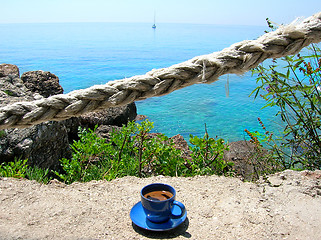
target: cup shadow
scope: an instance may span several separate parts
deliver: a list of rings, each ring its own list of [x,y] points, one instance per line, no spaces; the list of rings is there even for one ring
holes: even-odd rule
[[[188,216],[183,223],[179,226],[176,228],[166,231],[157,232],[159,231],[152,231],[141,228],[136,225],[132,222],[132,226],[135,231],[135,232],[149,238],[156,239],[162,239],[175,238],[179,236],[182,236],[187,238],[191,238],[192,235],[189,233],[187,231],[189,224]]]

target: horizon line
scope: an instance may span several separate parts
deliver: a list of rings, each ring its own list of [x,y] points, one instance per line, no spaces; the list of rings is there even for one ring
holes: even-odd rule
[[[154,24],[151,22],[133,22],[109,21],[60,21],[54,21],[52,22],[0,22],[1,25],[10,24],[61,24],[80,23],[119,23],[138,24]],[[225,23],[227,24],[221,23],[202,23],[182,22],[159,22],[155,25],[162,24],[184,24],[203,25],[210,25],[229,26],[244,26],[263,27],[269,27],[266,25],[239,24],[235,24]]]

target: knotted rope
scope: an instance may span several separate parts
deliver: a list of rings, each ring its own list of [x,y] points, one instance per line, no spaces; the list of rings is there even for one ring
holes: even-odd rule
[[[43,99],[30,102],[20,102],[0,108],[0,129],[21,127],[26,127],[50,120],[63,120],[75,116],[79,116],[85,113],[128,104],[132,102],[152,97],[165,95],[182,88],[198,83],[211,83],[217,80],[219,76],[226,74],[241,74],[252,69],[265,60],[269,58],[277,58],[298,53],[301,49],[313,43],[321,42],[321,12],[306,19],[300,23],[292,23],[286,26],[282,26],[275,31],[267,33],[255,40],[246,40],[232,45],[219,52],[215,52],[211,54],[199,56],[182,63],[177,64],[170,67],[151,71],[144,75],[134,76],[130,78],[109,82],[103,85],[96,85],[86,89],[73,91],[67,94],[56,95]]]

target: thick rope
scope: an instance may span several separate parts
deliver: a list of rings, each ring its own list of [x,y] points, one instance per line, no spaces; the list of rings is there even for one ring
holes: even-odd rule
[[[0,129],[11,128],[23,128],[50,120],[54,120],[58,121],[90,112],[102,110],[107,108],[125,105],[135,101],[141,100],[152,97],[165,95],[182,88],[198,83],[211,83],[217,80],[219,76],[226,74],[241,74],[252,69],[265,60],[269,58],[278,58],[284,56],[296,54],[303,48],[313,43],[321,42],[321,12],[306,19],[300,23],[293,23],[286,26],[282,26],[275,31],[267,33],[255,40],[247,40],[234,44],[229,47],[217,52],[207,55],[199,56],[182,63],[174,65],[170,67],[151,71],[144,75],[136,76],[126,79],[109,82],[103,85],[96,85],[86,89],[73,91],[67,94],[56,95],[46,98],[29,102],[20,102],[0,108]]]

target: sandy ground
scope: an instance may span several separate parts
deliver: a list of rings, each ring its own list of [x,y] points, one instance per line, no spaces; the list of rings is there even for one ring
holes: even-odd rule
[[[253,183],[245,183],[236,178],[230,178],[214,176],[186,178],[174,178],[161,176],[143,179],[132,177],[127,177],[110,181],[95,181],[87,183],[76,183],[68,185],[54,181],[47,185],[43,185],[33,181],[5,178],[0,179],[0,239],[201,239],[321,239],[321,171],[311,172],[300,172],[286,171],[269,177],[269,182]],[[160,182],[172,185],[177,191],[177,200],[183,202],[187,209],[187,220],[177,228],[168,232],[155,233],[140,229],[132,224],[129,213],[133,205],[140,200],[139,192],[143,186],[155,182]]]

